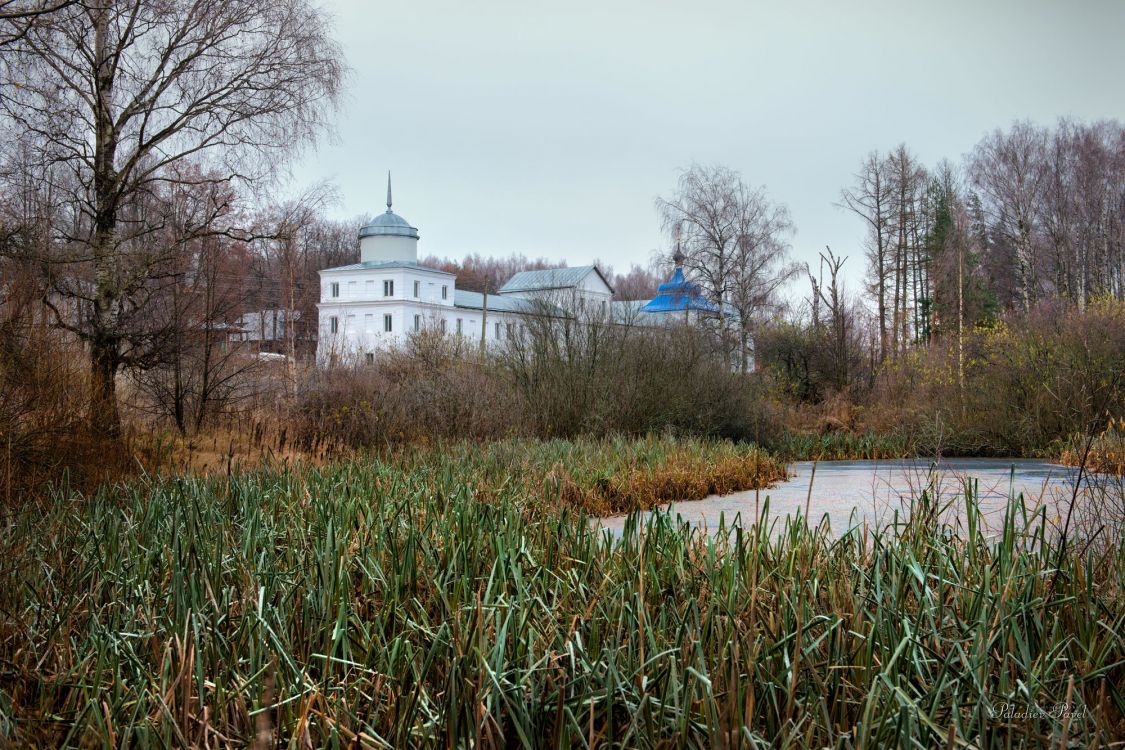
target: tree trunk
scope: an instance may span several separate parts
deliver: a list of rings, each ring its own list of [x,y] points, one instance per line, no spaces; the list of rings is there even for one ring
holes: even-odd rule
[[[107,45],[108,12],[104,7],[94,12],[95,39],[94,60],[95,103],[94,186],[96,206],[93,247],[94,275],[94,296],[90,320],[91,394],[89,421],[93,433],[113,439],[120,438],[121,426],[116,395],[116,374],[120,361],[120,341],[115,332],[114,309],[117,303],[116,212],[116,177],[114,167],[116,136],[111,110],[113,82],[113,69]]]

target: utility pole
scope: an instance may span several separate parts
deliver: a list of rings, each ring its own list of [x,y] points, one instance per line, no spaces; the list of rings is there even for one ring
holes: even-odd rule
[[[481,354],[485,354],[486,348],[487,320],[488,279],[485,277],[483,289],[482,314],[481,334],[480,345]]]

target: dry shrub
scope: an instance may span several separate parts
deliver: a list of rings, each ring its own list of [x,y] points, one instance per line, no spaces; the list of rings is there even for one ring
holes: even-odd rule
[[[1083,465],[1089,470],[1118,477],[1125,477],[1125,418],[1111,418],[1105,428],[1090,441],[1087,449],[1086,441],[1079,437],[1073,438],[1061,453],[1061,462],[1073,466]]]
[[[966,337],[963,365],[964,381],[959,381],[957,353],[955,345],[914,352],[886,365],[878,377],[865,419],[875,429],[893,430],[907,437],[918,451],[976,455],[1031,455],[1045,452],[1058,456],[1060,443],[1075,434],[1086,434],[1104,424],[1105,415],[1125,412],[1125,302],[1109,299],[1092,302],[1084,312],[1052,301],[993,329],[979,330]]]
[[[516,337],[503,352],[484,355],[464,339],[424,333],[413,337],[405,351],[379,352],[372,363],[333,367],[313,372],[302,386],[297,407],[298,440],[307,447],[329,443],[356,447],[431,440],[494,439],[512,436],[563,437],[647,434],[661,432],[762,442],[778,432],[778,423],[757,375],[736,373],[715,357],[708,341],[688,328],[647,329],[590,322],[529,319],[528,331]]]
[[[500,359],[522,399],[536,435],[568,437],[580,435],[641,434],[667,430],[679,434],[765,442],[779,432],[778,419],[767,397],[764,383],[757,373],[739,374],[723,354],[713,333],[696,326],[672,324],[662,328],[615,324],[595,317],[562,321],[546,316],[531,316],[524,333],[509,344]]]
[[[40,308],[9,298],[0,308],[3,317],[0,321],[0,498],[7,505],[40,497],[49,484],[64,481],[74,489],[87,490],[108,479],[117,478],[131,469],[128,452],[119,445],[99,439],[88,431],[86,423],[87,374],[82,364],[87,360],[80,346],[47,325]]]
[[[488,362],[470,353],[455,339],[424,335],[414,337],[406,350],[379,353],[373,363],[313,370],[299,389],[296,422],[298,444],[307,449],[327,443],[354,448],[407,442],[455,439],[496,439],[518,433],[521,423],[521,408],[512,391]]]

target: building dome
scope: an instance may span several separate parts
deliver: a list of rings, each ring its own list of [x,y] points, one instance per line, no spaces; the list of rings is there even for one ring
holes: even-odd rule
[[[359,238],[374,236],[401,236],[419,239],[418,229],[412,226],[403,218],[395,213],[389,208],[383,213],[378,215],[359,230]]]
[[[674,257],[675,266],[673,276],[658,287],[656,296],[639,309],[645,312],[652,313],[662,313],[694,310],[699,312],[714,313],[718,311],[718,306],[705,298],[699,285],[688,280],[683,273],[682,265],[685,259],[677,246]]]
[[[419,239],[418,230],[392,211],[391,179],[388,171],[386,211],[376,216],[359,230],[360,258],[361,262],[385,262],[390,261],[417,262],[417,243]]]

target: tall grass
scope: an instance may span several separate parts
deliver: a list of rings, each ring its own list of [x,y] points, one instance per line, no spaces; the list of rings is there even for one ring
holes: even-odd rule
[[[1110,419],[1104,429],[1087,442],[1080,435],[1063,442],[1059,452],[1061,462],[1071,465],[1085,464],[1096,471],[1121,477],[1125,476],[1125,418]]]
[[[892,433],[879,433],[873,432],[857,433],[845,431],[824,433],[802,432],[785,430],[776,447],[777,454],[789,460],[872,460],[904,457],[915,455],[916,448],[904,436]]]
[[[937,498],[916,497],[909,523],[836,535],[796,518],[732,524],[706,537],[660,513],[632,516],[622,537],[611,538],[562,501],[562,485],[542,469],[594,450],[562,443],[510,444],[480,454],[469,448],[303,469],[280,466],[224,478],[141,480],[86,499],[59,494],[44,512],[6,517],[0,560],[0,737],[11,745],[173,747],[791,747],[1082,746],[1122,739],[1125,677],[1125,548],[1119,534],[1100,556],[1072,541],[1060,564],[1044,513],[1013,500],[1000,535],[985,536],[971,492],[965,528],[943,527]]]

